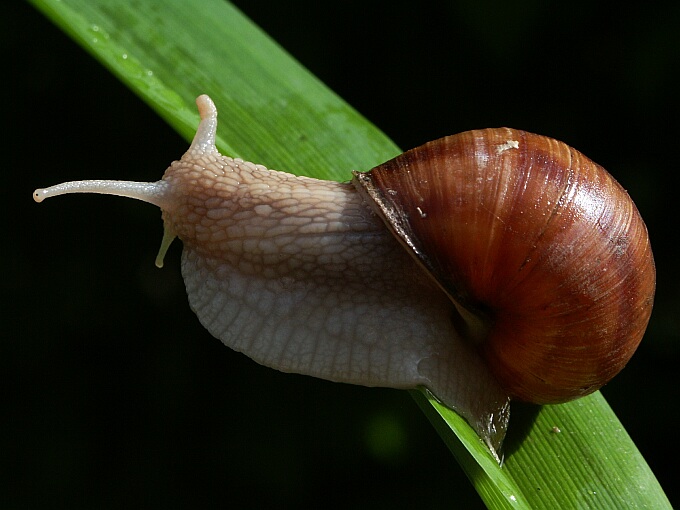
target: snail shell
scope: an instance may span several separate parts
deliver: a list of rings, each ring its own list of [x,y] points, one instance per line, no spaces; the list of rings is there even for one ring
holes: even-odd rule
[[[507,430],[510,397],[538,403],[562,402],[592,392],[611,379],[627,362],[640,341],[651,313],[655,281],[654,265],[646,229],[631,199],[607,172],[567,145],[548,138],[506,128],[472,131],[430,142],[364,173],[354,173],[353,185],[294,176],[221,155],[214,146],[218,112],[208,96],[197,98],[201,121],[190,149],[156,182],[76,181],[34,191],[35,201],[67,193],[105,193],[141,199],[163,209],[164,235],[156,264],[162,267],[163,255],[176,235],[183,241],[182,268],[191,307],[208,331],[230,347],[267,366],[341,382],[399,388],[427,387],[444,403],[464,416],[495,454]]]
[[[513,398],[540,404],[564,402],[596,391],[624,367],[640,343],[651,314],[655,285],[655,268],[646,228],[630,196],[606,170],[563,142],[514,129],[484,129],[439,139],[407,152],[365,174],[355,173],[355,179],[374,203],[390,229],[430,273],[453,301],[479,319],[470,321],[463,335],[475,342],[499,382]]]

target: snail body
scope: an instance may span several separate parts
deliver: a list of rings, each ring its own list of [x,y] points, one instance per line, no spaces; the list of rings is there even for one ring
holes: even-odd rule
[[[197,98],[201,122],[191,147],[157,182],[77,181],[35,191],[36,201],[62,193],[87,192],[123,195],[153,203],[162,209],[165,233],[156,263],[161,267],[164,253],[176,235],[183,241],[182,268],[191,307],[211,334],[263,365],[340,382],[400,388],[427,387],[445,404],[464,416],[494,453],[498,451],[508,423],[510,398],[543,404],[562,402],[596,391],[624,367],[641,340],[651,312],[655,281],[654,264],[645,226],[628,195],[605,170],[562,142],[509,128],[472,131],[430,142],[364,173],[355,172],[351,183],[328,182],[269,170],[262,166],[223,156],[215,149],[216,107],[206,95]]]

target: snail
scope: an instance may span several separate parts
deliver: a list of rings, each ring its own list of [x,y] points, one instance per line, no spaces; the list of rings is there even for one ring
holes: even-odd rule
[[[630,197],[608,172],[568,145],[550,138],[508,128],[469,131],[424,144],[344,183],[300,177],[220,155],[215,146],[217,111],[211,99],[204,94],[196,100],[201,120],[189,150],[157,182],[95,181],[68,182],[33,192],[36,201],[66,193],[102,193],[136,198],[161,207],[165,231],[156,263],[161,268],[166,250],[176,236],[183,240],[182,271],[191,307],[207,330],[228,346],[265,365],[284,371],[361,385],[400,388],[426,387],[437,399],[463,416],[497,457],[509,420],[509,402],[514,399],[541,404],[559,403],[587,395],[611,380],[628,362],[640,342],[650,317],[655,289],[655,268],[646,227]]]

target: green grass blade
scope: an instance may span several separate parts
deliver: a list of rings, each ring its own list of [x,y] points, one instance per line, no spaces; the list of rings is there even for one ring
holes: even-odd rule
[[[224,153],[253,160],[274,168],[330,179],[348,179],[350,169],[366,169],[399,153],[396,146],[295,61],[228,3],[215,0],[168,0],[159,7],[147,2],[76,0],[32,0],[34,4],[142,98],[189,140],[198,122],[194,99],[200,92],[212,95],[220,112],[218,145]],[[655,477],[600,393],[568,404],[538,408],[515,408],[503,468],[497,465],[465,421],[416,390],[412,394],[467,473],[477,491],[490,508],[671,508]]]
[[[489,508],[500,509],[512,508],[516,509],[525,508],[532,508],[531,500],[523,495],[520,485],[515,482],[510,471],[499,467],[496,461],[490,454],[473,429],[458,415],[440,404],[426,390],[420,391],[414,389],[411,393],[416,402],[435,428],[457,460],[464,468],[468,477],[478,493]]]
[[[552,406],[515,406],[505,447],[506,457],[502,468],[489,461],[489,456],[474,432],[464,421],[424,392],[413,391],[412,395],[454,455],[464,467],[477,491],[490,508],[671,508],[666,496],[643,458],[600,392],[570,403]]]

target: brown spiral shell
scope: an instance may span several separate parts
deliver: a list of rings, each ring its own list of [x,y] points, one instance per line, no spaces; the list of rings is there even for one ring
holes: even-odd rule
[[[655,285],[655,268],[646,227],[629,195],[606,170],[563,142],[523,131],[501,128],[465,132],[433,141],[403,154],[363,174],[355,173],[355,181],[372,199],[388,225],[456,303],[480,319],[484,326],[463,331],[477,346],[502,386],[514,398],[539,404],[565,402],[597,390],[624,367],[639,344],[651,315]]]

